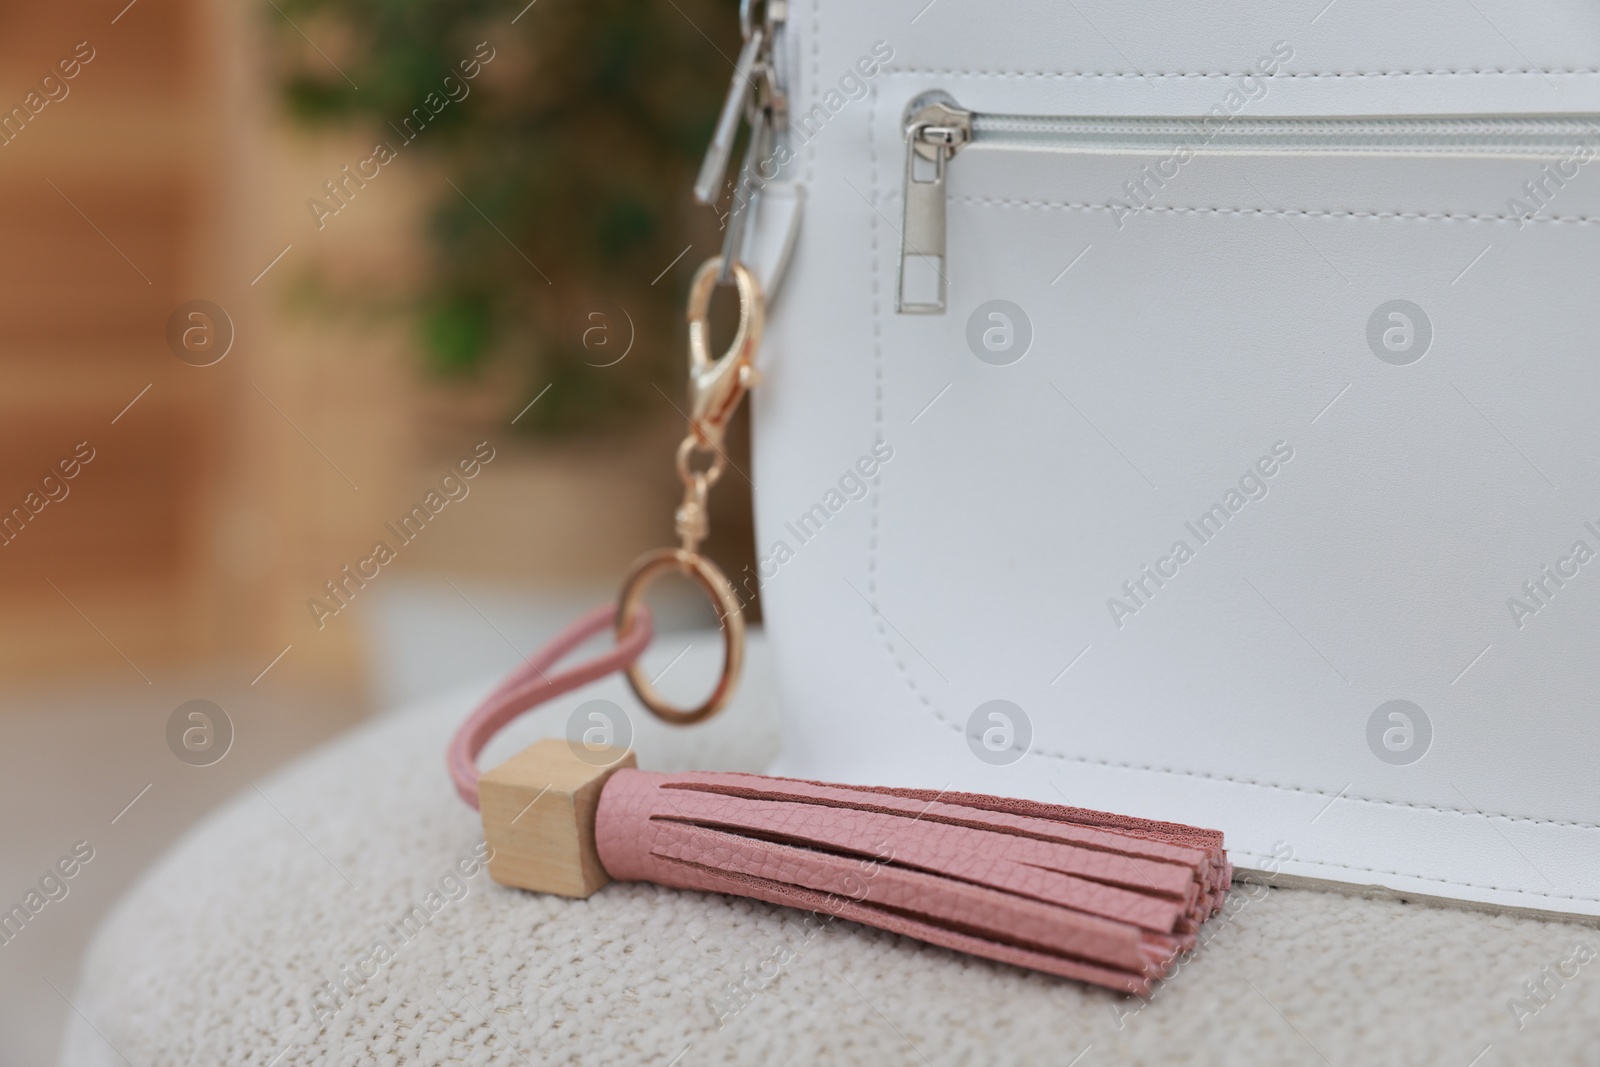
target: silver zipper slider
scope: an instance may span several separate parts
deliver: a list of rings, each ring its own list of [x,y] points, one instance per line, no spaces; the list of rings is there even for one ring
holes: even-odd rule
[[[903,192],[903,214],[896,308],[902,314],[941,314],[945,311],[948,283],[945,271],[946,249],[946,207],[945,174],[947,161],[972,139],[972,114],[958,107],[946,93],[932,92],[916,97],[908,107],[904,126],[906,133],[906,165]]]

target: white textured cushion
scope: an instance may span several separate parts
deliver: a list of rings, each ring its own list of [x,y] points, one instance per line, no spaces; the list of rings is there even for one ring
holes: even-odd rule
[[[866,1063],[1321,1063],[1490,1065],[1580,1062],[1600,1030],[1600,959],[1587,964],[1518,1022],[1508,1003],[1547,964],[1560,967],[1578,945],[1600,946],[1600,933],[1583,926],[1306,891],[1262,891],[1262,900],[1240,898],[1207,947],[1144,1006],[1115,994],[972,959],[843,922],[804,927],[802,913],[738,899],[617,883],[580,902],[504,889],[481,873],[446,886],[428,923],[406,941],[390,927],[427,897],[480,840],[477,816],[454,796],[443,767],[444,743],[488,683],[370,724],[294,764],[209,817],[146,874],[99,930],[75,999],[93,1024],[71,1017],[62,1065],[201,1065]],[[760,769],[778,746],[770,682],[757,646],[741,705],[704,727],[671,731],[635,714],[642,766],[659,769]],[[633,707],[616,681],[580,693],[518,724],[487,753],[486,765],[563,727],[568,709],[595,695]],[[321,1027],[311,1000],[319,988],[356,972],[381,940],[394,952]],[[694,656],[717,654],[710,641],[696,642]]]

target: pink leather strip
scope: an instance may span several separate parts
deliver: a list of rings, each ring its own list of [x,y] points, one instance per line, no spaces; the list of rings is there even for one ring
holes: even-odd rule
[[[685,867],[683,877],[663,883],[675,887],[736,895],[852,921],[973,955],[1147,997],[1154,978],[1165,972],[1168,963],[1153,963],[1142,972],[1125,971],[1072,957],[1045,952],[986,938],[850,899],[784,883],[773,882],[701,868]]]
[[[447,764],[458,795],[475,810],[479,806],[477,757],[493,736],[512,720],[537,705],[627,667],[636,660],[653,638],[653,623],[647,607],[639,606],[632,629],[606,653],[559,673],[550,673],[571,651],[593,637],[612,628],[615,616],[613,605],[600,605],[576,620],[518,668],[478,706],[452,737],[447,753]]]
[[[1210,887],[1209,905],[1204,915],[1214,914],[1220,907],[1233,879],[1233,867],[1227,858],[1222,831],[1055,804],[982,794],[938,792],[931,790],[885,787],[862,786],[849,788],[928,802],[937,799],[990,811],[1026,815],[1103,827],[1150,841],[1203,848],[1210,858],[1199,873],[1203,887]],[[1138,846],[1130,846],[1130,854],[1145,854]]]
[[[928,873],[886,865],[864,870],[861,859],[746,838],[726,832],[668,823],[658,827],[651,852],[656,857],[702,867],[708,850],[718,851],[715,869],[778,883],[785,883],[928,918],[988,938],[1034,945],[1056,953],[1075,955],[1125,969],[1141,969],[1147,961],[1139,928]]]
[[[1090,876],[1119,885],[1148,889],[1160,882],[1164,891],[1182,895],[1191,877],[1191,868],[1206,855],[1202,848],[1128,838],[1121,834],[1040,817],[1020,816],[1001,811],[990,811],[937,800],[914,800],[880,793],[876,790],[742,774],[674,775],[673,788],[697,788],[726,795],[798,800],[823,805],[911,816],[921,821],[1012,833],[1019,837],[1079,846],[1098,853],[1097,857],[1084,856],[1084,863],[1100,863]],[[1152,863],[1140,859],[1167,861]]]
[[[943,799],[961,805],[1065,821],[1077,824],[1098,826],[1142,837],[1204,847],[1220,846],[1224,840],[1221,832],[1182,824],[1143,819],[1119,814],[1036,801],[982,794],[939,792],[923,789],[869,786],[854,786],[849,788],[921,800]]]
[[[792,843],[860,856],[892,857],[894,864],[933,872],[1158,931],[1171,931],[1191,902],[1162,896],[1163,887],[1156,885],[1150,895],[1131,891],[1097,880],[1061,873],[1061,868],[1073,865],[1064,848],[1039,841],[894,815],[781,801],[754,800],[680,789],[662,780],[634,784],[647,773],[635,772],[629,785],[618,787],[638,789],[651,819],[746,831]],[[1185,889],[1190,888],[1190,873],[1179,869]],[[611,869],[603,851],[601,860]]]
[[[1158,859],[1183,867],[1183,877],[1194,884],[1189,922],[1196,926],[1219,907],[1233,877],[1218,833],[1056,805],[981,795],[849,786],[740,774],[694,775],[674,775],[677,788],[698,788],[729,795],[801,800],[862,810],[912,815],[923,821],[941,822],[1081,845],[1124,858]],[[1130,862],[1118,877],[1103,873],[1119,869],[1111,865],[1095,876],[1135,890],[1149,890],[1156,880],[1147,873],[1151,867]],[[1133,824],[1113,831],[1062,821],[1083,816],[1103,825]],[[1171,836],[1196,843],[1173,844]],[[913,799],[901,793],[913,793],[922,799]],[[1012,814],[1011,807],[1028,814]],[[1156,835],[1129,837],[1129,833]]]

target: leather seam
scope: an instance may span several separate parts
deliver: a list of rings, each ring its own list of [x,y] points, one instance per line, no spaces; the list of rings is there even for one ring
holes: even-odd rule
[[[1152,206],[1139,207],[1132,214],[1208,215],[1253,216],[1280,218],[1334,219],[1346,221],[1400,221],[1498,223],[1521,222],[1547,224],[1586,225],[1600,223],[1600,217],[1580,216],[1523,216],[1477,213],[1371,211],[1305,209],[1280,209],[1220,206]],[[979,206],[1113,213],[1113,205],[1087,202],[1033,200],[968,196],[951,197],[955,203]]]
[[[906,67],[895,67],[886,72],[892,74],[1029,79],[1223,79],[1259,76],[1257,71],[1168,71],[1164,72],[1110,71],[1031,71]],[[1525,77],[1554,75],[1575,76],[1592,76],[1600,74],[1600,68],[1473,68],[1361,71],[1280,71],[1273,77],[1314,79],[1425,77]]]
[[[1443,815],[1454,815],[1581,830],[1600,830],[1600,825],[1573,821],[1547,819],[1429,805],[1332,792],[1259,780],[1145,764],[1138,764],[1070,754],[1034,748],[1029,750],[1033,754],[1065,762],[1109,767],[1114,769],[1166,774],[1175,776],[1222,782],[1249,787],[1343,800],[1377,806],[1399,808]],[[941,723],[947,726],[953,725],[940,718]]]
[[[810,47],[811,69],[810,84],[806,87],[806,95],[811,105],[816,106],[819,100],[820,72],[821,57],[820,52],[821,33],[820,22],[820,8],[821,0],[811,0],[811,37],[808,43]],[[806,146],[807,156],[805,183],[808,187],[813,183],[817,154],[816,139],[812,138]]]
[[[881,269],[877,204],[880,198],[878,157],[876,135],[880,95],[876,83],[871,88],[867,133],[871,179],[872,213],[870,221],[870,246],[874,371],[874,439],[879,442],[884,441],[884,409],[883,400],[884,378],[882,342]],[[867,593],[878,633],[890,658],[913,694],[941,724],[948,725],[926,695],[920,691],[889,636],[882,614],[877,609],[877,556],[881,503],[882,481],[881,477],[872,480],[869,514],[869,546],[867,576]]]
[[[879,249],[878,202],[880,198],[878,157],[876,135],[880,95],[875,83],[870,91],[867,136],[871,177],[870,259],[873,334],[875,442],[884,441],[884,378],[882,336],[882,309],[880,297],[882,267]],[[888,655],[912,694],[939,724],[960,732],[960,727],[948,722],[917,684],[890,637],[883,615],[877,608],[878,590],[877,586],[878,542],[881,514],[882,476],[871,481],[869,517],[869,547],[867,565],[867,596],[879,636]]]
[[[875,85],[869,93],[868,140],[871,187],[870,251],[875,391],[875,440],[884,441],[884,375],[882,339],[881,268],[877,203],[879,199],[879,170],[876,137],[879,94]],[[870,498],[867,573],[868,600],[880,638],[890,658],[911,692],[938,724],[963,735],[963,727],[948,720],[919,687],[893,642],[878,607],[877,568],[883,478],[873,479]],[[1193,771],[1078,756],[1034,748],[1031,753],[1044,758],[1149,773],[1153,772],[1200,780],[1220,781],[1251,788],[1268,789],[1310,796],[1338,798],[1326,791]],[[1346,795],[1342,799],[1376,806],[1494,820],[1586,830],[1600,830],[1600,824],[1594,824],[1424,805],[1401,801]]]
[[[1558,899],[1588,902],[1600,902],[1600,897],[1549,892],[1500,886],[1461,880],[1441,878],[1402,871],[1315,860],[1296,860],[1307,865],[1376,874],[1385,874],[1450,885],[1510,893],[1542,899]],[[1268,860],[1276,857],[1229,848],[1230,856]]]

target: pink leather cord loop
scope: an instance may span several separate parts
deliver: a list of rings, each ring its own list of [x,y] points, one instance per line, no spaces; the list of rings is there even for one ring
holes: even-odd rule
[[[617,611],[611,603],[597,606],[568,626],[503,681],[473,712],[451,738],[446,761],[457,792],[475,810],[479,805],[477,757],[490,740],[512,720],[538,705],[624,668],[634,663],[653,639],[653,622],[647,606],[639,605],[631,629],[608,652],[558,673],[549,673],[567,654],[591,638],[613,627]]]

